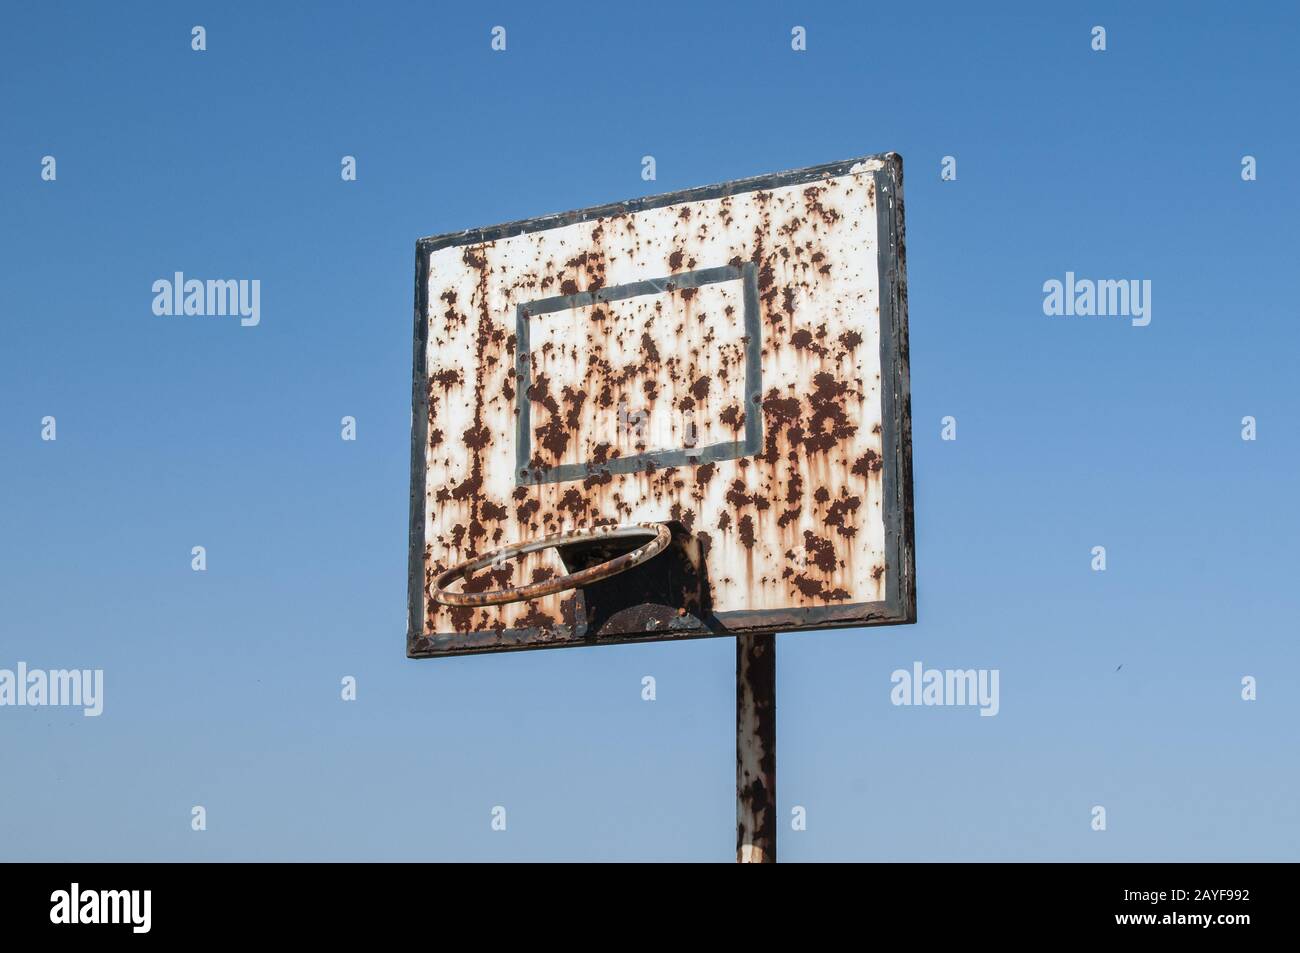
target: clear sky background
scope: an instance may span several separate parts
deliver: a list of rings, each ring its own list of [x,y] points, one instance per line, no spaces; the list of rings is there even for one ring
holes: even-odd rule
[[[730,860],[734,847],[734,643],[728,639],[419,661],[404,658],[413,247],[417,237],[892,149],[905,157],[920,622],[912,627],[785,635],[778,640],[780,853],[783,860],[1300,860],[1297,531],[1297,218],[1297,11],[1289,4],[810,4],[469,4],[412,3],[6,4],[0,40],[0,667],[104,668],[105,712],[0,707],[0,859],[494,859]],[[152,315],[152,281],[173,274],[261,279],[261,323]],[[890,673],[920,660],[928,667],[1000,669],[1001,712],[891,706]],[[1044,316],[1042,283],[1065,274],[1152,280],[1152,322]],[[339,440],[341,416],[357,417],[358,441]],[[207,547],[208,572],[190,571],[192,546]],[[1241,156],[1257,157],[1258,181],[1241,181]],[[358,678],[358,701],[339,700],[343,676]],[[190,50],[192,25],[207,27],[207,52]],[[508,831],[490,830],[492,806],[508,808]],[[958,158],[958,180],[940,181],[942,156]],[[39,439],[43,416],[57,416],[58,441]],[[790,50],[792,26],[807,27],[808,51]],[[40,180],[41,156],[57,157],[57,181]],[[1258,418],[1258,441],[1240,439],[1242,416]],[[340,181],[345,154],[357,156],[358,181]],[[1258,678],[1258,701],[1240,700],[1244,675]],[[495,24],[507,27],[507,52],[488,47]],[[657,678],[658,701],[641,701],[642,676]],[[208,830],[190,830],[192,806],[207,808]],[[1107,547],[1108,571],[1090,571],[1095,545]],[[807,831],[789,831],[794,806],[807,808]],[[945,415],[958,418],[958,440],[939,439]],[[1107,52],[1089,49],[1096,24],[1107,27]],[[1091,830],[1092,806],[1106,806],[1108,830]],[[657,182],[640,179],[645,154],[657,157]]]

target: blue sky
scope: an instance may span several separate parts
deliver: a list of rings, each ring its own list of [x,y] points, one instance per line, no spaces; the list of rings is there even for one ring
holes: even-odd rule
[[[917,521],[918,625],[779,638],[779,806],[807,808],[807,831],[781,831],[782,860],[1180,860],[1300,858],[1295,558],[1297,449],[1295,223],[1299,211],[1293,8],[1180,4],[911,4],[581,5],[80,4],[9,6],[0,35],[0,274],[5,318],[0,360],[0,666],[104,668],[106,712],[0,707],[0,859],[494,859],[729,860],[734,846],[734,645],[727,640],[421,661],[404,658],[413,247],[416,237],[877,152],[905,158]],[[152,281],[175,273],[261,279],[261,324],[152,315]],[[932,667],[1000,669],[1001,713],[890,705],[890,672],[919,660]],[[1044,316],[1042,283],[1065,275],[1152,280],[1152,322]],[[340,181],[340,157],[357,156],[358,181]],[[339,701],[342,676],[358,678],[358,701]],[[357,417],[358,441],[339,440],[341,416]],[[190,571],[192,546],[207,547],[208,572]],[[957,181],[939,181],[942,156],[958,158]],[[1244,675],[1259,678],[1258,701],[1239,699]],[[508,808],[508,831],[489,829],[492,806]],[[807,27],[808,51],[790,50],[792,26]],[[1241,180],[1241,156],[1257,157],[1258,181]],[[958,440],[940,440],[940,418],[957,417]],[[1107,572],[1089,570],[1094,545],[1107,547]],[[189,49],[193,25],[207,27],[207,51]],[[657,678],[658,700],[641,701],[641,676]],[[495,24],[507,27],[506,53],[488,47]],[[1242,416],[1258,418],[1258,440],[1240,439]],[[644,154],[657,157],[657,182],[641,181]],[[208,830],[190,830],[192,806],[207,808]],[[57,157],[57,181],[41,181],[43,155]],[[1095,24],[1107,27],[1107,51],[1089,49]],[[45,415],[57,416],[58,440],[39,439]],[[1108,830],[1089,827],[1096,804],[1107,807]]]

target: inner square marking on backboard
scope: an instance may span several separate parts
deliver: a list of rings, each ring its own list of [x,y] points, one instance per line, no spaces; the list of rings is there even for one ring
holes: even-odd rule
[[[517,359],[516,485],[582,480],[595,473],[621,474],[668,466],[693,465],[758,454],[762,443],[762,415],[761,326],[759,314],[756,264],[749,262],[740,266],[726,265],[571,294],[534,300],[516,305]],[[745,381],[743,390],[745,397],[744,440],[719,442],[702,447],[652,451],[613,458],[599,464],[582,462],[545,467],[531,467],[532,447],[530,317],[612,301],[693,288],[729,281],[742,281],[745,358]]]

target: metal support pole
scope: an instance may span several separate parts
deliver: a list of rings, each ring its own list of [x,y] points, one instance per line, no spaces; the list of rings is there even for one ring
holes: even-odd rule
[[[776,658],[774,633],[737,636],[736,695],[737,721],[737,863],[774,863],[776,859],[777,812],[776,789]]]

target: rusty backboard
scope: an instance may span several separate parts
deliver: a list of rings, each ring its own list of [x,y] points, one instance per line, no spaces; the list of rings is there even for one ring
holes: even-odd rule
[[[906,297],[901,158],[885,154],[420,240],[416,256],[408,654],[417,657],[535,648],[913,622],[915,606]],[[431,600],[431,582],[441,571],[495,548],[568,530],[642,522],[668,522],[674,540],[666,551],[633,571],[576,590],[503,606],[449,607]],[[592,564],[617,550],[570,547],[495,564],[466,579],[465,591],[517,586]]]

